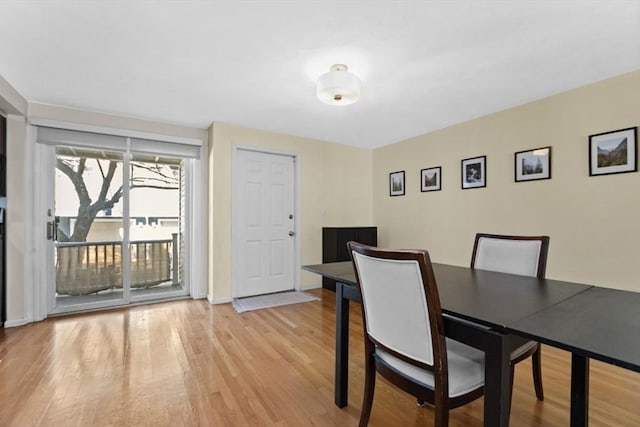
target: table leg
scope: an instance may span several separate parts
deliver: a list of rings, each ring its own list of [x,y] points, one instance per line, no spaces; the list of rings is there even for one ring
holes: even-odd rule
[[[588,427],[588,410],[589,388],[589,358],[572,353],[571,378],[571,398],[570,421],[571,427]]]
[[[492,332],[487,338],[487,345],[485,358],[484,423],[484,427],[507,427],[509,424],[510,406],[510,367],[509,336],[496,332]]]
[[[348,400],[348,366],[349,344],[349,301],[344,295],[344,285],[338,282],[336,285],[336,330],[335,363],[335,404],[341,408],[347,406]]]

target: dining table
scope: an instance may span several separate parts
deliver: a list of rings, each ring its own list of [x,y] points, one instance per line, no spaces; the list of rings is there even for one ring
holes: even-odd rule
[[[588,359],[595,358],[640,372],[640,294],[596,287],[587,284],[517,275],[443,264],[432,263],[443,313],[446,336],[485,351],[484,427],[501,427],[509,425],[510,400],[510,352],[527,339],[531,339],[572,352],[571,427],[588,426]],[[346,261],[302,266],[305,270],[336,281],[335,381],[334,386],[335,403],[339,408],[348,405],[349,301],[360,302],[360,294],[352,262]],[[601,311],[607,306],[598,306],[598,300],[612,303],[612,307],[620,304],[625,308],[606,315]],[[633,344],[623,342],[629,337],[634,339]],[[607,322],[600,321],[606,316]]]
[[[589,375],[589,359],[597,360],[640,373],[640,293],[594,286],[584,292],[562,301],[557,304],[511,324],[507,327],[507,331],[571,352],[571,393],[570,426],[575,427],[588,425]]]

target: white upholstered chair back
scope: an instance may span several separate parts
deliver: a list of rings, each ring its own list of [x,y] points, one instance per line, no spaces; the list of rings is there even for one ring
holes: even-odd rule
[[[396,260],[370,257],[353,251],[352,255],[357,269],[361,291],[367,332],[375,341],[398,353],[431,366],[434,364],[434,354],[432,340],[432,334],[427,303],[420,265],[414,260]]]
[[[472,262],[472,268],[506,273],[536,277],[544,277],[544,271],[546,264],[546,253],[548,245],[548,237],[522,237],[487,235],[477,235]]]

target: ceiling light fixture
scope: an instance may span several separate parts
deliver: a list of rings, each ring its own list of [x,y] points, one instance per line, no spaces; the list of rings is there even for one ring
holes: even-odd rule
[[[321,102],[331,105],[349,105],[354,103],[360,98],[361,83],[358,77],[348,71],[348,67],[343,64],[335,64],[330,67],[330,71],[320,76],[317,83],[317,95]]]

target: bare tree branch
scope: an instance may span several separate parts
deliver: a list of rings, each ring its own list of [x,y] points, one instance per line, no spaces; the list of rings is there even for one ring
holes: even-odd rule
[[[135,162],[131,162],[132,170],[132,174],[131,172],[132,180],[134,175],[134,167],[140,169],[147,170],[168,180],[168,182],[172,182],[177,183],[177,180],[175,176],[166,174],[161,170],[163,169],[160,165],[148,166],[147,164]]]
[[[105,178],[105,174],[103,169],[101,161],[98,158],[96,161],[102,177],[103,179]],[[111,161],[110,163],[112,163]]]
[[[147,182],[155,182],[168,185],[171,186],[177,186],[178,184],[179,183],[174,180],[163,179],[155,178],[133,178],[130,180],[132,183]]]
[[[60,170],[70,179],[76,190],[81,206],[85,204],[87,205],[91,203],[91,199],[90,197],[81,173],[74,171],[72,167],[68,163],[61,160],[57,158],[56,165],[59,170]],[[79,171],[81,165],[84,171],[84,162],[80,162],[78,167]]]
[[[179,186],[171,187],[165,186],[161,186],[146,184],[148,185],[132,185],[131,184],[130,189],[141,188],[163,189],[164,190],[179,190]]]
[[[116,170],[119,162],[113,161],[109,162],[108,170],[106,176],[105,176],[99,160],[98,162],[103,178],[103,183],[102,181],[101,189],[99,195],[98,200],[104,200],[110,187]]]
[[[79,161],[78,168],[77,172],[79,176],[82,176],[84,174],[86,162],[87,159],[85,158],[81,158]]]
[[[100,211],[114,207],[122,198],[124,189],[121,185],[109,198],[108,195],[118,166],[121,162],[110,160],[106,170],[100,159],[94,159],[97,164],[102,180],[97,198],[93,204],[86,185],[83,174],[87,170],[87,158],[70,159],[66,158],[56,158],[56,167],[68,177],[74,186],[79,199],[79,204],[73,233],[67,240],[72,241],[85,241],[93,222]],[[131,162],[131,175],[129,185],[129,189],[141,188],[179,190],[179,179],[172,174],[166,173],[166,165],[152,165],[141,163]],[[150,176],[135,176],[136,170],[146,170]]]

